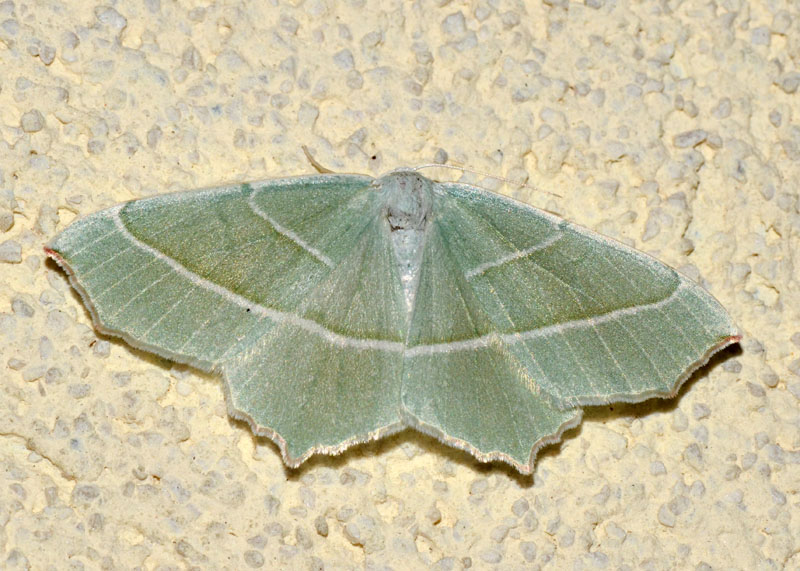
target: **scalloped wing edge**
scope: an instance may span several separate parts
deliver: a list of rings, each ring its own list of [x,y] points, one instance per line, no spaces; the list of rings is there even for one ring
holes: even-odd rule
[[[439,428],[421,421],[406,411],[399,412],[402,420],[362,435],[356,435],[335,445],[312,447],[296,458],[289,455],[287,442],[278,432],[267,426],[261,426],[247,413],[234,407],[230,391],[230,385],[223,367],[218,368],[212,364],[188,358],[139,341],[123,332],[106,327],[101,321],[89,296],[78,280],[75,273],[63,257],[56,251],[44,246],[44,251],[67,275],[69,283],[79,295],[84,305],[89,312],[95,329],[104,335],[120,338],[133,348],[152,353],[168,360],[193,367],[204,372],[217,374],[222,377],[224,395],[229,416],[237,420],[246,422],[255,435],[268,438],[278,446],[282,460],[289,468],[296,469],[313,455],[340,455],[353,446],[380,439],[410,428],[433,437],[443,444],[466,452],[482,463],[498,461],[508,464],[525,476],[534,472],[536,457],[542,448],[561,441],[565,432],[580,425],[583,415],[582,406],[596,406],[619,402],[634,404],[654,398],[672,399],[689,378],[709,361],[714,354],[741,340],[741,334],[728,336],[712,347],[699,359],[677,378],[670,391],[650,391],[633,396],[619,395],[600,401],[582,398],[574,409],[575,416],[562,424],[556,432],[542,437],[532,443],[530,455],[527,463],[522,464],[507,454],[499,451],[482,452],[465,440],[450,436]]]

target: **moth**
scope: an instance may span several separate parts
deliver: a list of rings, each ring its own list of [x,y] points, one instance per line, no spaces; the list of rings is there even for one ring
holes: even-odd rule
[[[411,169],[399,169],[379,178],[345,174],[318,174],[163,195],[124,203],[78,220],[53,239],[45,251],[65,270],[89,311],[98,332],[123,338],[129,345],[223,376],[230,416],[248,421],[254,432],[274,440],[287,466],[296,467],[314,453],[337,454],[354,445],[412,427],[485,461],[502,460],[525,474],[532,472],[537,451],[580,422],[583,406],[673,396],[685,380],[714,353],[741,338],[727,313],[709,293],[671,268],[645,254],[538,209],[467,184],[436,182]]]

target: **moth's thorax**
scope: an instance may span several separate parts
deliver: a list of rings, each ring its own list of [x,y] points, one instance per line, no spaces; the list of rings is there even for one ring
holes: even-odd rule
[[[385,214],[388,222],[398,273],[403,289],[409,320],[413,310],[423,253],[427,226],[432,221],[433,189],[434,182],[412,171],[396,171],[377,180],[381,190],[385,195]]]
[[[385,205],[387,218],[392,230],[423,230],[430,216],[433,199],[433,181],[422,176],[412,171],[399,171],[387,175],[379,179],[379,184],[386,197]]]

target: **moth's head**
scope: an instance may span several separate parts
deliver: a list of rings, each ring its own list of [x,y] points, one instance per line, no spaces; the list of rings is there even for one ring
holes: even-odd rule
[[[377,181],[386,197],[385,208],[386,215],[392,230],[423,230],[430,216],[433,200],[433,181],[412,171],[395,171],[382,177]]]

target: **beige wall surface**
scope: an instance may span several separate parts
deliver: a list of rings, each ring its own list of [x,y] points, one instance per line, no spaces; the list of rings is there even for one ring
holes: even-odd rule
[[[516,568],[583,569],[800,568],[800,295],[798,291],[800,144],[800,11],[796,2],[587,0],[439,2],[229,1],[196,3],[168,0],[116,2],[0,0],[0,567],[8,569],[415,569]],[[648,252],[702,284],[730,311],[744,339],[699,371],[674,400],[589,409],[583,424],[540,455],[532,478],[500,464],[485,465],[428,437],[407,431],[334,457],[315,457],[297,470],[286,470],[274,445],[228,417],[220,379],[167,362],[95,333],[88,312],[41,247],[72,220],[122,201],[183,189],[314,172],[300,149],[308,145],[320,163],[338,172],[376,173],[439,160],[527,183],[523,188],[468,174],[465,179],[521,199]]]

